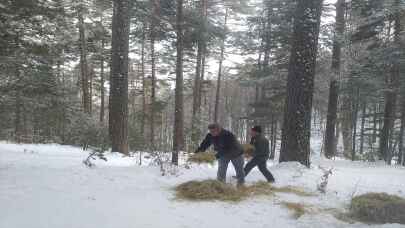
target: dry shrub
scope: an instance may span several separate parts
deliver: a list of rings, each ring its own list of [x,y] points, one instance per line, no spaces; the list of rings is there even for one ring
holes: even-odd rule
[[[306,204],[300,203],[288,202],[284,201],[280,204],[287,208],[291,211],[293,212],[293,214],[294,218],[298,219],[299,218],[303,215],[312,211],[312,206]]]
[[[242,146],[244,154],[245,157],[250,158],[248,157],[253,157],[255,150],[254,146],[250,144],[243,144]]]
[[[212,164],[214,163],[216,159],[215,154],[214,152],[199,152],[201,153],[197,153],[190,155],[190,157],[188,159],[189,162],[198,163],[198,164],[207,163]]]
[[[370,223],[376,223],[380,224],[389,223],[394,223],[405,224],[405,199],[398,196],[386,194],[387,193],[369,193],[367,194],[361,195],[353,198],[351,202],[350,212],[350,216],[363,222]]]

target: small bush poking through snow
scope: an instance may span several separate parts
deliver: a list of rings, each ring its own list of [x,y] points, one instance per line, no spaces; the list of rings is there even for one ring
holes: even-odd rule
[[[353,198],[351,202],[350,212],[350,216],[363,222],[372,223],[378,223],[382,224],[387,223],[394,223],[405,224],[405,199],[394,195],[390,195],[385,193],[369,193],[367,194],[361,195]]]
[[[198,163],[198,164],[207,163],[212,164],[214,163],[216,159],[215,154],[214,152],[204,152],[200,153],[196,153],[191,155],[190,156],[188,159],[189,162]]]

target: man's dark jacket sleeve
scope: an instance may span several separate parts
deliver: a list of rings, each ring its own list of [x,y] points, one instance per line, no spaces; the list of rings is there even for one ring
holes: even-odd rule
[[[207,150],[212,144],[212,136],[211,134],[207,134],[203,141],[202,142],[199,147],[196,151],[196,153],[201,152],[203,152]]]

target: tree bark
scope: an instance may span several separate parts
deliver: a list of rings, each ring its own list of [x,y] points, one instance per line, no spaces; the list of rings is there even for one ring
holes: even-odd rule
[[[312,105],[314,86],[314,79],[316,63],[318,39],[319,35],[320,19],[322,11],[322,0],[298,0],[295,14],[291,54],[290,58],[287,83],[287,93],[284,117],[281,151],[280,152],[280,162],[293,161],[297,161],[308,167],[310,166],[310,146],[311,124]]]
[[[177,0],[176,30],[177,38],[176,48],[177,48],[176,73],[175,103],[174,123],[173,144],[172,162],[174,165],[178,165],[178,152],[184,149],[184,121],[183,98],[183,0]]]
[[[128,75],[128,69],[129,61],[128,57],[129,49],[130,14],[130,5],[131,0],[114,0],[113,3],[114,4],[112,24],[111,65],[110,91],[109,114],[109,123],[110,135],[112,147],[112,151],[128,154]]]
[[[220,54],[219,65],[218,73],[216,91],[215,103],[214,114],[214,122],[216,123],[218,122],[219,106],[220,94],[221,86],[222,72],[222,68],[224,57],[225,46],[226,34],[224,34],[222,41]],[[226,30],[228,15],[228,9],[226,9],[224,21],[224,31]]]

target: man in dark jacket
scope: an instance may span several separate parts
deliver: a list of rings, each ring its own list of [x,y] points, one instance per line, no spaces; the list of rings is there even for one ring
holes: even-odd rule
[[[250,144],[254,146],[255,149],[253,157],[246,165],[244,169],[245,175],[249,175],[247,174],[257,165],[260,171],[263,175],[264,175],[268,182],[274,182],[275,180],[273,176],[267,168],[267,159],[268,161],[270,151],[269,150],[269,142],[262,133],[262,129],[260,126],[256,126],[251,129],[251,134],[252,136]]]
[[[232,162],[236,172],[236,176],[238,181],[238,185],[243,185],[245,175],[243,167],[244,165],[243,150],[240,144],[234,135],[229,131],[224,129],[218,124],[210,124],[208,127],[209,131],[202,143],[200,145],[196,152],[197,153],[206,151],[212,144],[216,153],[216,157],[218,160],[218,164],[217,179],[220,181],[225,182],[227,169],[229,162]]]

